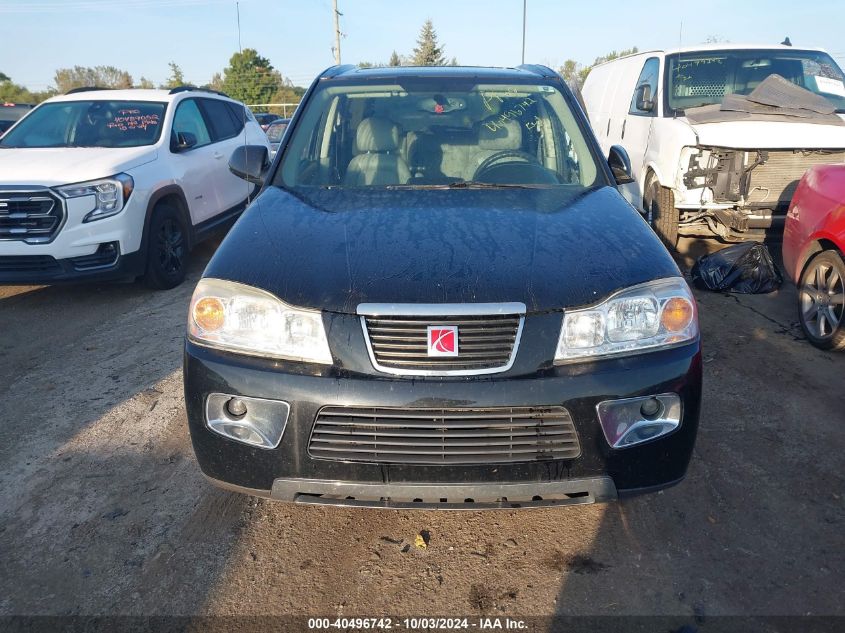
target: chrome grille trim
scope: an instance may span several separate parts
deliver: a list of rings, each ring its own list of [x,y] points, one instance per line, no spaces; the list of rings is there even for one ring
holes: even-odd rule
[[[317,413],[308,443],[308,453],[312,458],[339,461],[377,463],[461,465],[466,464],[492,464],[574,459],[581,455],[579,438],[568,410],[561,406],[472,408],[409,408],[325,406]]]
[[[9,241],[24,241],[28,243],[48,243],[54,239],[64,222],[65,214],[61,200],[47,190],[28,190],[6,189],[0,187],[0,240]]]
[[[507,303],[427,304],[359,304],[358,309],[367,350],[374,368],[383,373],[402,376],[460,376],[489,374],[505,372],[513,366],[520,343],[526,309],[525,303]],[[437,325],[458,325],[458,357],[429,357],[427,353],[427,327]]]

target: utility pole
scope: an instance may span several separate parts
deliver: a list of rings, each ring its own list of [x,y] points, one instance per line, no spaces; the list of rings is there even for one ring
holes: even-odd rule
[[[523,0],[523,23],[522,46],[522,59],[521,63],[525,65],[525,51],[526,29],[527,5],[527,0]]]
[[[333,0],[333,15],[334,19],[335,41],[334,51],[335,61],[337,65],[341,64],[340,38],[341,34],[339,24],[339,18],[340,14],[337,5],[337,0]]]

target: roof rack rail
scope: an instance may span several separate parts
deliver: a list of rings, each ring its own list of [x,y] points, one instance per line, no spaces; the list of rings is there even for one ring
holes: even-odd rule
[[[347,64],[343,65],[335,65],[330,67],[323,71],[320,75],[321,78],[330,78],[338,76],[346,73],[356,69],[358,66],[351,64]]]
[[[67,95],[84,92],[105,90],[110,90],[113,88],[94,86],[86,86],[74,88],[63,94]]]
[[[535,64],[521,64],[516,68],[523,70],[539,75],[545,78],[551,78],[559,76],[555,71],[545,65]]]
[[[194,91],[211,93],[230,98],[226,93],[209,88],[199,87],[194,86],[190,85],[184,85],[176,87],[169,90],[169,94],[173,95],[178,93]]]

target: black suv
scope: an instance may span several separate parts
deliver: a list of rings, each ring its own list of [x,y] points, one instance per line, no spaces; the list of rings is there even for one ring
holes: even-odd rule
[[[240,147],[232,156],[229,169],[264,188],[214,255],[191,300],[184,366],[186,405],[194,449],[204,474],[223,487],[279,500],[381,507],[520,507],[588,503],[663,488],[682,480],[690,459],[698,425],[702,367],[696,303],[674,262],[645,221],[616,188],[631,179],[626,154],[616,146],[605,160],[579,106],[559,76],[543,66],[514,68],[330,68],[312,83],[271,166],[264,147]]]

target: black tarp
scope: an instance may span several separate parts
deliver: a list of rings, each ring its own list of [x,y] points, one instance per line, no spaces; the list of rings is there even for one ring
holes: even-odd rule
[[[778,289],[784,280],[765,245],[757,242],[746,242],[733,245],[711,254],[698,258],[691,271],[692,280],[696,288],[745,294],[767,293]]]

